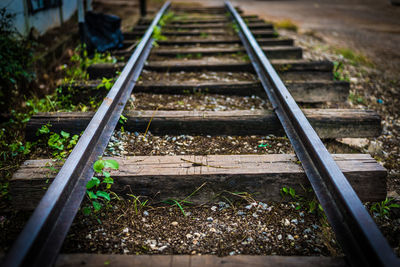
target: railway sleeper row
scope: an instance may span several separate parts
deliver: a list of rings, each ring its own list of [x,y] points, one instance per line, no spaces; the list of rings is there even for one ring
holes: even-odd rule
[[[119,194],[131,193],[152,198],[159,201],[170,198],[183,198],[205,183],[204,187],[190,199],[196,204],[209,203],[223,190],[257,192],[257,198],[261,201],[282,201],[279,191],[282,187],[291,187],[297,190],[310,184],[293,154],[267,154],[263,155],[196,155],[114,157],[120,164],[120,169],[110,174],[116,179],[112,190]],[[169,21],[162,32],[168,40],[158,41],[159,47],[153,48],[143,71],[143,77],[151,77],[153,73],[168,73],[207,72],[246,72],[254,74],[253,67],[248,59],[226,61],[223,56],[230,55],[240,56],[246,52],[233,31],[227,35],[225,30],[232,26],[224,8],[175,8],[174,12],[181,19]],[[123,114],[128,118],[123,129],[134,132],[145,132],[148,125],[152,135],[180,135],[184,134],[213,136],[238,135],[267,135],[284,136],[284,132],[273,110],[198,111],[188,110],[127,110]],[[271,25],[255,16],[243,16],[257,39],[297,102],[306,103],[344,102],[349,94],[349,82],[333,80],[333,63],[328,61],[304,61],[301,47],[295,47],[292,39],[279,37]],[[113,263],[153,263],[157,265],[167,259],[169,266],[191,262],[191,266],[218,266],[223,263],[238,264],[282,264],[286,266],[297,265],[343,266],[347,263],[341,258],[242,256],[221,259],[213,256],[116,256],[79,254],[75,256],[60,255],[58,262],[59,266],[79,264],[90,266],[108,259]],[[332,139],[344,137],[375,137],[381,134],[380,116],[375,111],[348,109],[305,109],[303,111],[321,138]],[[139,81],[134,89],[137,93],[168,95],[193,93],[247,96],[256,95],[262,98],[266,96],[259,81],[176,81],[164,75],[164,79],[154,81],[144,78]],[[332,154],[334,159],[342,170],[362,201],[378,201],[386,198],[386,170],[368,154]],[[55,172],[62,164],[53,162],[49,159],[27,160],[12,178],[10,188],[16,209],[30,210],[34,208],[55,176]],[[64,131],[78,133],[84,130],[93,116],[90,112],[40,113],[32,117],[27,126],[27,138],[34,139],[36,130],[50,122],[53,131]],[[90,92],[99,85],[102,77],[112,77],[125,66],[124,58],[115,64],[97,64],[90,66],[88,70],[90,81],[79,81],[66,85],[82,92]],[[117,57],[128,58],[138,40],[144,33],[151,20],[145,18],[140,20],[131,32],[125,32],[125,47],[112,53]],[[191,11],[201,15],[189,18]],[[50,163],[55,169],[46,168]],[[26,203],[26,196],[32,201]]]

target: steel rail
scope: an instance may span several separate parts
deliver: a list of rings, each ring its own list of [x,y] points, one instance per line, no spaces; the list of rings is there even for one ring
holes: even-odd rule
[[[243,20],[229,1],[225,1],[226,7],[230,13],[233,20],[239,27],[238,33],[272,105],[300,161],[317,197],[321,204],[339,243],[346,255],[346,259],[353,266],[400,266],[400,262],[378,228],[353,189],[298,106],[279,77]]]
[[[167,1],[162,7],[147,30],[138,46],[127,63],[121,74],[99,108],[68,158],[37,207],[2,263],[2,266],[52,266],[55,261],[74,218],[86,193],[86,185],[94,173],[92,166],[99,156],[101,156],[117,124],[126,103],[129,98],[151,49],[153,41],[152,35],[154,26],[156,26],[164,13],[171,4]]]

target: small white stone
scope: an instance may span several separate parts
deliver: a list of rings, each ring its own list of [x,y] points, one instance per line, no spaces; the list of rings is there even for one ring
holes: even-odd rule
[[[278,240],[281,240],[282,239],[282,235],[280,234],[277,236]]]
[[[165,245],[163,246],[159,248],[158,247],[158,251],[162,251],[161,252],[168,247]]]
[[[178,222],[175,221],[171,223],[171,225],[176,226],[178,225]]]

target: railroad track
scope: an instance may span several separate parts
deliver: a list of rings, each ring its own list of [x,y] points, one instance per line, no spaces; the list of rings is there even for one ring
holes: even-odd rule
[[[96,113],[44,113],[35,115],[27,126],[27,138],[35,138],[33,133],[44,124],[51,123],[53,132],[62,130],[72,133],[84,133],[46,192],[41,189],[53,175],[43,168],[48,160],[33,160],[25,162],[13,177],[10,185],[15,207],[22,209],[36,208],[31,218],[3,262],[4,266],[49,266],[54,263],[73,220],[86,193],[86,184],[93,174],[93,162],[102,155],[122,113],[129,119],[123,128],[130,131],[145,132],[149,124],[152,134],[241,135],[287,135],[297,155],[265,155],[151,156],[120,159],[122,169],[116,175],[116,193],[124,193],[123,185],[130,185],[137,194],[157,195],[159,199],[186,196],[205,181],[208,188],[192,197],[194,202],[201,203],[220,190],[238,190],[245,188],[250,192],[258,191],[262,201],[280,200],[279,189],[286,185],[295,188],[306,182],[305,173],[326,214],[346,257],[346,262],[340,261],[334,264],[348,264],[356,266],[396,266],[398,260],[361,202],[383,200],[386,196],[386,170],[368,155],[330,155],[320,138],[359,137],[371,137],[380,135],[380,117],[373,111],[346,109],[300,109],[296,102],[315,105],[326,102],[340,102],[347,98],[349,83],[333,80],[333,63],[326,61],[309,61],[302,59],[302,49],[295,46],[293,40],[279,37],[271,25],[254,16],[241,16],[228,1],[224,7],[212,8],[171,8],[179,18],[164,24],[162,34],[169,38],[157,41],[158,47],[152,49],[154,28],[170,7],[169,2],[165,4],[152,20],[142,18],[132,31],[125,33],[126,47],[137,45],[134,50],[115,51],[114,55],[129,60],[114,64],[96,64],[89,67],[90,82],[77,82],[71,86],[87,91],[97,86],[101,77],[114,77],[117,70],[122,72]],[[256,95],[269,100],[264,109],[214,110],[134,110],[124,109],[133,89],[139,94],[216,94],[242,97]],[[157,265],[163,260],[187,262],[193,260],[192,265],[219,265],[225,261],[231,264],[275,264],[280,261],[287,263],[330,265],[332,260],[309,258],[239,257],[220,259],[212,256],[155,256],[115,257],[113,262],[122,264],[131,263],[142,264],[152,262]],[[80,259],[64,255],[59,258],[61,264],[77,264]],[[104,262],[103,255],[85,257],[85,261],[92,264]],[[295,163],[297,158],[301,161],[302,169]],[[180,176],[186,183],[174,178]]]

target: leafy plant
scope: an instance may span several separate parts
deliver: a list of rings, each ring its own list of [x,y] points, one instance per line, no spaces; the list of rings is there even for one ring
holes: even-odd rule
[[[138,214],[138,207],[140,208],[144,208],[146,205],[148,201],[148,199],[147,199],[144,201],[143,202],[140,200],[141,196],[136,196],[132,194],[128,194],[128,196],[132,197],[134,199],[133,202],[134,200],[134,205],[135,213]]]
[[[29,84],[35,77],[35,73],[33,71],[33,44],[29,41],[21,36],[16,30],[13,25],[13,20],[15,19],[15,15],[8,12],[6,8],[0,8],[0,103],[2,111],[6,111],[12,102],[11,99],[17,100],[21,94],[25,96],[28,92]]]
[[[295,190],[296,189],[294,189],[290,187],[284,187],[280,189],[280,193],[282,197],[282,198],[289,197],[296,202],[296,210],[300,210],[302,208],[306,209],[310,213],[318,212],[325,216],[322,206],[319,204],[312,189],[311,188],[307,189],[303,187],[303,191],[304,190],[306,194],[305,196],[297,194]]]
[[[334,51],[339,54],[340,54],[351,63],[351,64],[356,66],[361,64],[369,67],[373,67],[373,63],[367,57],[360,53],[358,53],[347,48],[335,48]]]
[[[295,24],[289,19],[285,19],[278,22],[274,23],[275,26],[280,29],[284,29],[292,31],[297,32],[298,28],[299,27]]]
[[[202,187],[206,185],[206,183],[204,183],[200,186],[188,196],[181,200],[176,199],[172,198],[163,201],[163,202],[169,205],[173,206],[177,206],[180,210],[185,217],[186,215],[186,214],[184,210],[184,205],[187,204],[192,204],[192,202],[188,201],[188,199],[198,192]]]
[[[354,104],[365,104],[365,103],[364,99],[360,96],[353,93],[349,93],[349,96],[348,97],[349,101],[353,103]]]
[[[201,32],[200,35],[201,38],[206,38],[210,35],[209,34],[205,32]]]
[[[98,174],[102,175],[104,178],[98,178],[94,176],[90,179],[86,185],[86,194],[91,202],[91,206],[83,207],[83,214],[88,215],[92,213],[92,211],[96,213],[105,205],[109,204],[111,199],[110,194],[110,189],[114,181],[110,174],[108,170],[110,169],[119,170],[119,165],[116,160],[110,159],[104,160],[100,158],[100,159],[95,162],[93,166],[93,170]]]
[[[395,203],[390,203],[394,200],[391,198],[386,198],[384,201],[375,203],[371,206],[370,211],[375,213],[378,217],[383,217],[389,215],[391,209],[396,208],[400,208],[400,205]]]
[[[162,36],[162,32],[161,27],[157,26],[154,26],[153,29],[153,33],[152,38],[156,41],[162,41],[167,40],[167,37],[163,35]]]
[[[114,84],[115,80],[114,78],[110,78],[108,79],[105,77],[103,77],[101,83],[96,87],[97,89],[101,88],[105,88],[106,90],[110,90]]]
[[[159,22],[159,24],[161,27],[165,26],[165,24],[171,20],[174,16],[174,12],[170,11],[166,13],[162,16],[162,17]]]
[[[347,74],[344,73],[344,66],[342,62],[335,61],[333,62],[334,66],[333,72],[334,78],[334,80],[341,81],[348,81],[350,80]]]
[[[23,131],[25,123],[29,121],[30,117],[30,114],[21,112],[16,112],[15,110],[11,110],[11,118],[7,121],[2,123],[0,127],[0,196],[0,200],[5,200],[9,198],[8,192],[9,180],[20,164],[22,162],[26,159],[31,152],[32,148],[36,146],[36,142],[25,141]]]
[[[232,29],[237,33],[239,33],[240,29],[237,23],[235,22],[230,25],[232,25]]]
[[[39,140],[43,143],[47,143],[47,144],[51,151],[52,156],[59,160],[63,159],[71,152],[73,148],[76,144],[79,138],[79,135],[74,135],[72,136],[68,133],[64,131],[61,131],[60,134],[52,132],[50,130],[51,124],[46,124],[41,127],[37,132],[37,136],[42,136],[40,137],[44,138]]]
[[[75,81],[76,80],[87,80],[88,78],[87,68],[93,64],[102,63],[116,63],[117,59],[108,52],[104,53],[98,53],[96,50],[93,55],[89,56],[85,46],[78,45],[75,49],[73,54],[70,59],[70,66],[65,65],[61,68],[66,71],[65,72],[64,82],[66,83]]]

